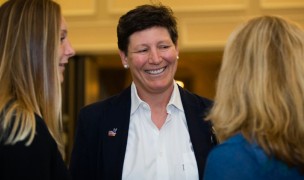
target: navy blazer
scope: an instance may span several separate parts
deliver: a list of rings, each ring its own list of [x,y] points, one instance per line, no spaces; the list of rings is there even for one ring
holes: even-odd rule
[[[131,88],[129,87],[120,94],[99,102],[87,106],[81,109],[79,116],[74,145],[69,169],[74,180],[117,180],[122,178],[122,174],[128,136],[131,106]],[[186,90],[179,87],[182,102],[189,131],[190,138],[193,146],[198,168],[199,178],[202,179],[207,156],[210,151],[216,144],[214,139],[210,122],[204,121],[203,118],[211,106],[212,102],[209,100],[201,97],[189,92]],[[117,128],[116,136],[109,136],[107,133],[115,128]]]
[[[27,146],[26,143],[29,137],[12,145],[5,144],[5,140],[7,139],[12,127],[9,128],[7,132],[0,128],[0,133],[5,133],[0,135],[0,180],[66,180],[70,179],[66,166],[58,149],[56,142],[50,133],[48,128],[44,120],[39,116],[35,114],[35,120],[36,124],[35,131],[35,135],[33,140],[30,145]],[[0,119],[1,124],[2,123],[2,119]]]

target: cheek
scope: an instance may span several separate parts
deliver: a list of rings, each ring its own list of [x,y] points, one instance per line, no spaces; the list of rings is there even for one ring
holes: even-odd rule
[[[64,52],[64,50],[63,45],[60,45],[58,51],[58,56],[60,59],[61,60],[63,56]]]
[[[170,62],[173,63],[177,62],[177,57],[178,53],[176,51],[172,51],[167,53],[163,56]]]
[[[144,66],[147,61],[147,58],[139,56],[133,56],[135,57],[131,57],[128,62],[131,69],[132,66],[134,69],[140,69]]]

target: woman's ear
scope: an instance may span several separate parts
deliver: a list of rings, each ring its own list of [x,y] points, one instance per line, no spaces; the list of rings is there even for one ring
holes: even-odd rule
[[[121,60],[123,65],[129,63],[127,61],[127,57],[125,53],[124,52],[120,50],[119,53]]]
[[[123,67],[126,69],[130,68],[129,67],[128,63],[128,59],[126,55],[123,51],[120,50],[119,53],[122,63]]]
[[[179,47],[177,42],[175,45],[175,48],[177,53],[177,57],[180,57],[179,56]],[[179,58],[177,58],[177,59],[178,59]]]

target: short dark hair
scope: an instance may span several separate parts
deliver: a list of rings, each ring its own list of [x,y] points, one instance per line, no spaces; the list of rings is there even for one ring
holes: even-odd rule
[[[157,5],[144,5],[138,6],[134,9],[131,10],[119,18],[119,22],[117,28],[118,48],[122,51],[127,55],[129,41],[129,37],[135,32],[144,30],[153,27],[157,26],[159,27],[163,27],[167,29],[170,35],[171,39],[176,46],[178,38],[177,24],[176,19],[173,14],[172,8],[159,4]]]

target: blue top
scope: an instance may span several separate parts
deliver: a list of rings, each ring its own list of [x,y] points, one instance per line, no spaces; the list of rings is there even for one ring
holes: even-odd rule
[[[267,180],[271,179],[278,180],[304,180],[304,174],[300,174],[300,172],[295,168],[290,168],[284,163],[274,158],[268,157],[262,149],[256,144],[250,144],[240,133],[228,139],[224,142],[213,149],[210,153],[207,160],[204,176],[203,180],[239,180],[243,179],[248,180]]]

